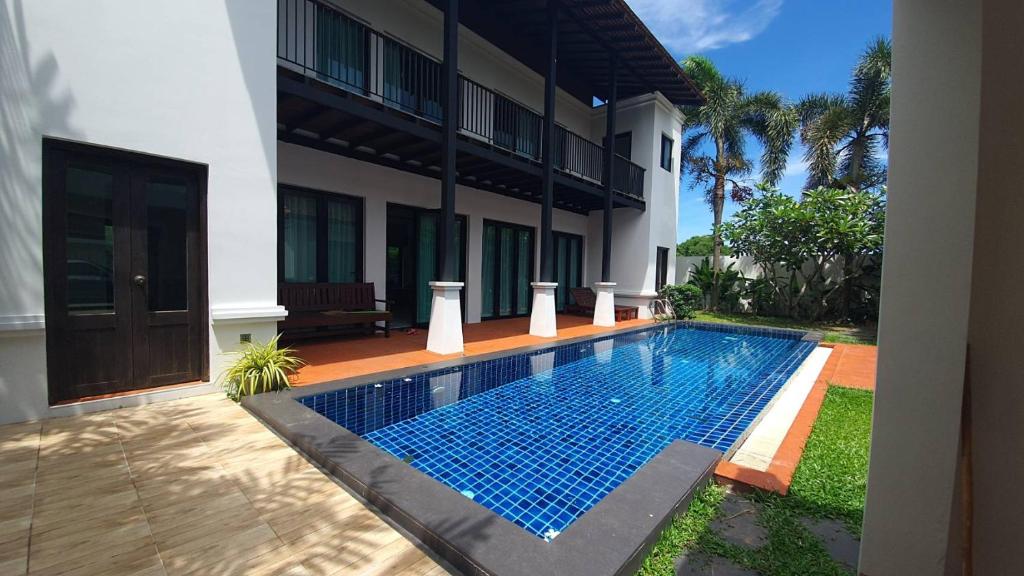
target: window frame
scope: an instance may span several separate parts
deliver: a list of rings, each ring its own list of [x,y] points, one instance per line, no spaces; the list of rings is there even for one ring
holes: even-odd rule
[[[290,282],[285,280],[284,209],[284,199],[286,195],[301,196],[314,199],[316,203],[316,244],[315,248],[316,274],[316,283],[331,283],[329,279],[328,240],[329,236],[328,223],[328,201],[334,201],[352,204],[356,214],[356,276],[354,282],[359,283],[365,280],[365,203],[363,198],[339,193],[283,184],[279,184],[277,198],[277,238],[278,284],[303,284],[303,282]]]
[[[660,246],[656,247],[656,265],[655,288],[656,291],[660,291],[664,286],[668,285],[668,268],[669,248]]]
[[[665,170],[671,172],[673,171],[673,163],[672,159],[674,154],[674,139],[670,136],[662,132],[661,137],[661,146],[659,162],[660,167]],[[668,156],[666,159],[666,142],[668,145]]]

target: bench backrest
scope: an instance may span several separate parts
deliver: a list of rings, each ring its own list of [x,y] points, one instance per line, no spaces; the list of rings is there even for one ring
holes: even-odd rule
[[[284,283],[279,285],[279,304],[292,311],[347,310],[351,311],[375,309],[375,291],[373,283]]]
[[[579,288],[571,288],[570,292],[577,305],[584,308],[591,308],[596,306],[596,294],[589,288],[581,287]]]

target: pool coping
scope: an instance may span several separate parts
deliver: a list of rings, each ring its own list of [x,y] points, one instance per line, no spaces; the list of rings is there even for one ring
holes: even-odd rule
[[[668,322],[613,331],[376,373],[245,398],[242,405],[296,447],[460,570],[468,574],[601,576],[633,574],[672,517],[687,507],[695,491],[710,481],[723,453],[677,439],[549,543],[382,450],[295,400],[301,397],[504,357],[655,329]],[[759,333],[741,326],[737,329],[713,323],[678,321],[680,325],[731,332]],[[814,339],[814,335],[800,331],[772,328],[759,330],[761,334]]]

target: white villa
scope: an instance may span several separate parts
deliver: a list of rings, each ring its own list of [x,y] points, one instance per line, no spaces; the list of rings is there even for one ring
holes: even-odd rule
[[[112,1],[96,3],[17,2],[3,13],[4,74],[0,79],[4,111],[0,277],[0,423],[28,420],[208,391],[224,352],[277,333],[297,300],[326,297],[333,284],[372,283],[377,306],[391,311],[390,327],[429,327],[428,349],[445,354],[462,351],[462,324],[529,315],[532,334],[554,336],[557,312],[572,303],[571,287],[596,287],[595,323],[613,325],[612,302],[635,307],[643,318],[658,286],[674,276],[681,116],[676,107],[701,98],[673,59],[625,4],[566,1],[549,10],[544,2],[309,0],[213,3],[191,0],[169,3]]]

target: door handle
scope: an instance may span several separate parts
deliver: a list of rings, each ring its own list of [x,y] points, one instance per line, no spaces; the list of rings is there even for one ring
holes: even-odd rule
[[[137,275],[132,278],[134,282],[137,286],[141,287],[145,285],[146,278],[142,275]]]

